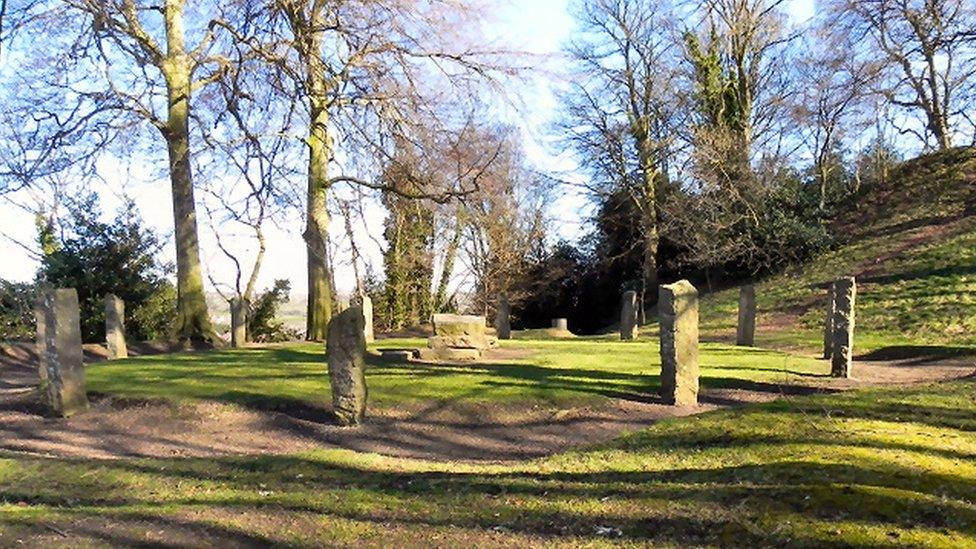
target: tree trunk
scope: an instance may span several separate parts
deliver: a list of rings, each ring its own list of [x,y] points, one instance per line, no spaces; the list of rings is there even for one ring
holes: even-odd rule
[[[447,291],[451,276],[453,272],[457,254],[463,232],[463,225],[459,215],[458,217],[454,234],[445,251],[444,259],[438,284],[438,287],[435,295],[434,312],[444,312],[447,303]]]
[[[306,61],[310,123],[308,142],[309,156],[307,202],[307,220],[305,239],[307,247],[308,293],[306,339],[319,341],[326,340],[328,325],[331,319],[333,295],[332,274],[328,257],[328,235],[330,217],[327,208],[329,186],[328,165],[332,151],[332,143],[328,126],[329,118],[326,75],[321,58],[322,39],[321,14],[315,12],[309,22],[311,26],[302,33],[309,37],[301,52]]]
[[[201,340],[216,341],[205,298],[200,258],[194,193],[191,171],[189,135],[189,103],[191,92],[191,62],[185,51],[182,16],[183,2],[178,0],[169,0],[165,7],[165,20],[167,39],[167,56],[163,63],[163,72],[166,80],[168,97],[168,119],[163,133],[167,143],[174,212],[177,271],[178,312],[175,333],[180,340]]]

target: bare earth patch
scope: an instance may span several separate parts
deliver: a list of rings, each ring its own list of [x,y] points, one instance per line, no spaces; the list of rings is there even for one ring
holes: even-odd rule
[[[303,405],[292,409],[256,410],[218,402],[188,402],[177,404],[165,401],[123,399],[94,395],[91,410],[68,420],[43,418],[34,387],[37,381],[30,367],[7,362],[0,366],[0,449],[39,455],[98,458],[200,456],[291,453],[321,448],[342,448],[388,455],[437,460],[502,461],[535,458],[577,447],[603,442],[663,418],[685,416],[725,407],[800,395],[882,385],[910,384],[955,379],[973,375],[974,365],[972,357],[929,357],[923,353],[905,352],[906,356],[870,357],[854,365],[855,378],[845,381],[810,375],[779,383],[743,381],[741,388],[705,389],[698,408],[677,408],[660,404],[654,394],[640,398],[608,400],[606,404],[561,408],[530,403],[441,402],[390,409],[372,410],[365,426],[344,429],[333,424],[328,406]]]

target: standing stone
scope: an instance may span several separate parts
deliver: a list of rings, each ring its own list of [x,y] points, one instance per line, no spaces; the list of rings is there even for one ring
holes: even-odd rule
[[[340,426],[359,425],[364,419],[367,400],[367,390],[364,373],[366,344],[365,340],[363,310],[358,306],[349,308],[331,318],[328,328],[326,350],[334,413]]]
[[[350,303],[349,299],[345,298],[338,298],[336,306],[338,314],[350,308]]]
[[[698,292],[688,281],[684,280],[672,284],[661,286],[659,290],[660,350],[662,367],[661,382],[661,395],[664,402],[678,406],[695,406],[698,402],[697,398],[699,389],[698,330]]]
[[[495,320],[495,327],[498,339],[507,340],[511,339],[511,330],[510,319],[511,307],[507,295],[503,294],[499,294],[498,296]]]
[[[79,306],[76,289],[55,289],[43,291],[35,312],[39,313],[37,318],[38,354],[42,357],[40,363],[44,365],[45,374],[41,375],[43,397],[51,413],[61,417],[68,417],[87,408],[88,404],[85,388],[85,373],[83,361]]]
[[[833,336],[834,316],[836,309],[836,282],[831,282],[828,287],[824,331],[824,335],[823,358],[827,360],[831,359],[833,355]]]
[[[835,307],[833,316],[832,327],[833,332],[831,346],[832,353],[831,362],[831,376],[836,377],[849,378],[851,374],[851,368],[853,353],[853,341],[855,321],[856,284],[855,277],[847,277],[834,282],[834,297]]]
[[[568,331],[568,320],[565,318],[557,318],[552,320],[551,325],[553,329],[559,330]]]
[[[744,346],[753,347],[755,343],[756,311],[756,297],[754,285],[745,286],[740,289],[737,332],[737,346]]]
[[[105,320],[106,342],[109,359],[123,359],[128,357],[127,346],[125,336],[125,304],[123,300],[117,296],[110,293],[105,296]]]
[[[38,365],[38,374],[42,391],[46,388],[47,374],[46,333],[46,309],[45,300],[46,290],[41,290],[34,303],[34,312],[36,327],[36,350]]]
[[[632,340],[637,338],[638,332],[638,322],[637,293],[634,291],[623,292],[621,308],[620,329],[620,336],[621,340]]]
[[[360,298],[364,321],[364,338],[366,343],[371,343],[375,341],[375,337],[373,321],[373,306],[371,298],[367,295],[361,293]]]
[[[235,348],[242,347],[246,341],[246,332],[247,304],[247,300],[240,298],[235,298],[230,301],[231,313],[231,346]]]

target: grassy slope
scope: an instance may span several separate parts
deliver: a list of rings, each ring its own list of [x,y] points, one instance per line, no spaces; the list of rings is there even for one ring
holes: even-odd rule
[[[512,465],[441,464],[330,450],[294,456],[93,461],[18,457],[0,458],[0,546],[27,539],[30,545],[80,546],[79,536],[93,543],[263,544],[272,542],[300,545],[361,543],[378,546],[444,545],[600,544],[611,541],[650,542],[663,545],[928,546],[976,548],[976,386],[971,380],[907,390],[877,390],[790,400],[663,422],[603,446]]]
[[[454,367],[372,360],[367,374],[372,406],[389,407],[417,402],[452,401],[527,401],[554,404],[600,400],[610,397],[656,392],[659,382],[660,361],[656,340],[624,342],[593,338],[583,338],[567,341],[506,342],[506,348],[524,351],[524,358]],[[94,364],[88,368],[88,390],[118,396],[210,399],[266,407],[290,403],[323,404],[329,401],[329,380],[324,374],[324,351],[321,345],[301,344],[274,348],[151,356]],[[738,387],[761,382],[780,381],[796,374],[824,374],[830,369],[825,363],[780,352],[755,349],[740,349],[718,344],[704,344],[701,354],[702,382],[705,387]],[[384,340],[373,347],[419,347],[425,344],[422,340]]]
[[[847,212],[838,223],[838,232],[847,236],[848,244],[790,272],[764,280],[757,289],[761,325],[758,340],[763,345],[816,348],[820,345],[826,283],[841,276],[859,276],[858,319],[860,351],[870,351],[887,345],[976,345],[976,216],[965,214],[965,204],[976,200],[976,149],[958,149],[905,162],[892,173],[890,186],[869,192],[856,211]],[[727,335],[734,330],[737,289],[709,295],[702,304],[702,319],[708,335]]]

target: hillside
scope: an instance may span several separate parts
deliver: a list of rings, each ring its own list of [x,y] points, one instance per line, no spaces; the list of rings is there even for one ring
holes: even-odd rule
[[[760,314],[757,345],[814,349],[821,347],[826,285],[834,278],[851,275],[858,277],[858,354],[895,346],[908,347],[944,345],[976,345],[976,148],[960,148],[904,162],[893,171],[887,185],[866,191],[856,205],[840,215],[835,230],[845,239],[840,247],[796,268],[761,281],[757,286],[757,300]],[[734,336],[738,289],[733,289],[705,296],[702,306],[704,337],[727,341]]]

